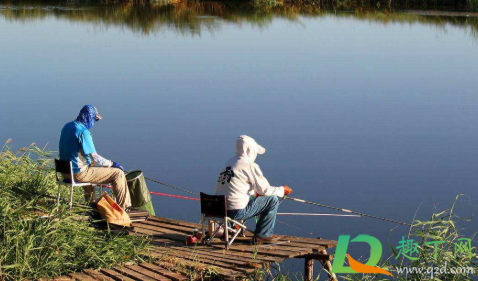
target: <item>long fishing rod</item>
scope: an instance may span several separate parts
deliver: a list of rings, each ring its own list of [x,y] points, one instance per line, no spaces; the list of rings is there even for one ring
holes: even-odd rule
[[[393,223],[402,225],[411,226],[411,224],[403,222],[393,220],[364,213],[354,211],[342,208],[335,207],[322,204],[301,199],[291,197],[287,197],[285,196],[286,199],[297,202],[307,204],[313,205],[317,206],[331,209],[336,210],[347,213],[355,214],[363,217],[367,217],[381,220]]]
[[[361,216],[362,217],[367,217],[381,220],[393,223],[402,225],[411,226],[411,224],[403,222],[396,221],[389,219],[372,215],[367,214],[346,209],[342,208],[339,208],[318,203],[296,198],[284,196],[282,200],[281,199],[281,203],[286,199],[294,201],[301,203],[308,204],[340,211],[342,212],[349,213]],[[157,183],[161,185],[169,187],[183,192],[198,196],[199,194],[196,193],[188,190],[186,190],[176,186],[145,177],[146,180]]]
[[[288,216],[324,216],[343,217],[361,217],[360,215],[356,215],[352,214],[349,215],[345,214],[334,214],[316,213],[277,213],[277,215]]]

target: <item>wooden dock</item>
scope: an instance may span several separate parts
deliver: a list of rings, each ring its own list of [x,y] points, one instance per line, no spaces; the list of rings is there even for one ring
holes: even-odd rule
[[[151,240],[151,246],[146,255],[152,258],[152,262],[121,266],[112,269],[90,270],[85,270],[81,273],[72,273],[65,277],[58,277],[53,280],[70,280],[91,281],[95,280],[118,281],[134,281],[171,280],[175,281],[184,280],[190,280],[191,272],[204,272],[214,274],[218,280],[242,280],[249,276],[253,276],[257,270],[267,268],[273,263],[279,263],[291,258],[300,258],[305,260],[304,280],[313,280],[313,260],[319,261],[325,269],[330,270],[332,256],[326,253],[328,249],[336,246],[337,241],[290,236],[280,236],[280,240],[277,244],[253,246],[251,242],[252,233],[248,232],[245,237],[238,237],[228,251],[224,250],[224,243],[218,239],[212,242],[212,246],[205,246],[199,243],[194,246],[186,246],[185,242],[192,233],[192,229],[202,229],[199,224],[166,218],[149,216],[147,220],[133,223],[134,228],[128,235],[147,235]],[[331,274],[329,280],[336,280],[335,275]]]

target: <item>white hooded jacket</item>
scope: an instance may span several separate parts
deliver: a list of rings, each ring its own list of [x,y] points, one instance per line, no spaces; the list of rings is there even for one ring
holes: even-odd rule
[[[244,209],[249,202],[251,194],[253,197],[256,192],[261,195],[266,196],[275,196],[284,197],[284,186],[277,187],[271,186],[266,178],[264,177],[259,165],[254,162],[258,154],[264,154],[266,149],[261,146],[252,138],[243,134],[236,140],[236,155],[228,160],[219,176],[215,190],[216,195],[227,195],[227,206],[228,210],[235,210]]]

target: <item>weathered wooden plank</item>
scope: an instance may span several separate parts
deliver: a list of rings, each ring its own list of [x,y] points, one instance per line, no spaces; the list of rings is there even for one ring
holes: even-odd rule
[[[333,255],[329,254],[323,254],[319,252],[320,253],[313,253],[302,256],[297,257],[299,258],[312,259],[314,260],[325,261],[332,261],[333,259]]]
[[[174,250],[174,252],[179,253],[193,257],[196,257],[200,260],[205,260],[218,261],[226,263],[240,267],[245,267],[260,268],[262,267],[260,263],[251,259],[238,259],[234,257],[226,257],[216,253],[207,252],[199,251],[189,251],[182,249],[178,247],[171,247],[170,249]]]
[[[309,244],[299,243],[292,242],[288,240],[284,241],[280,239],[277,243],[269,244],[264,244],[258,245],[258,247],[262,247],[263,246],[268,247],[270,246],[279,250],[291,251],[298,252],[302,252],[307,249],[311,249],[311,253],[313,251],[319,252],[325,248],[322,246]],[[248,245],[252,247],[253,247],[252,241],[250,238],[238,237],[234,242],[234,244],[239,245]]]
[[[97,280],[93,278],[88,275],[83,273],[75,272],[76,273],[72,273],[66,274],[69,276],[75,279],[75,280],[84,281],[95,281]]]
[[[169,229],[178,231],[191,235],[193,231],[192,232],[193,228],[172,224],[167,223],[159,222],[153,220],[149,220],[147,221],[141,222],[141,225],[149,225],[158,226]]]
[[[162,238],[161,238],[156,237],[152,239],[157,243],[161,243],[165,244],[169,246],[185,246],[185,243],[180,242],[171,240],[170,239]]]
[[[168,230],[162,229],[161,228],[147,225],[142,225],[140,226],[135,226],[135,232],[137,232],[148,235],[153,235],[156,237],[163,238],[185,243],[187,241],[188,235],[178,232],[172,230]]]
[[[289,258],[306,254],[313,252],[313,250],[309,248],[294,248],[286,247],[282,246],[281,248],[275,247],[272,245],[261,245],[257,247],[258,253],[262,254],[271,255]],[[167,237],[176,240],[182,240],[177,236],[185,235],[182,237],[187,237],[186,235],[176,231],[172,230],[163,229],[159,227],[151,225],[144,225],[136,228],[142,229],[143,227],[148,230],[159,232],[154,237]],[[230,248],[244,252],[255,253],[255,247],[251,245],[244,245],[234,244]],[[212,245],[217,248],[224,248],[224,244],[221,242],[213,242]]]
[[[314,250],[316,251],[322,250],[325,248],[318,246],[313,250],[312,248],[300,248],[284,246],[284,244],[274,245],[266,245],[260,245],[257,247],[260,253],[267,254],[275,253],[285,257],[293,257],[313,252]],[[144,228],[153,231],[157,231],[157,234],[154,236],[165,237],[170,237],[176,240],[181,240],[181,235],[185,235],[183,239],[187,239],[187,235],[175,230],[165,229],[159,226],[152,225],[148,224],[141,224],[143,225],[136,227],[141,229]],[[213,242],[212,244],[215,246],[224,245],[223,242]],[[250,248],[249,252],[254,251],[254,247],[250,244],[246,246]],[[232,245],[241,247],[238,243]],[[240,250],[242,251],[247,248],[241,248]]]
[[[243,252],[239,250],[235,249],[231,249],[227,250],[225,248],[219,249],[221,248],[217,248],[205,246],[197,246],[197,248],[207,248],[209,252],[213,252],[220,253],[225,256],[233,256],[250,257],[254,256],[254,253],[251,253]],[[256,252],[256,259],[261,261],[272,262],[280,262],[284,261],[284,258],[275,256],[271,256],[258,254]]]
[[[188,227],[192,228],[201,229],[201,224],[197,223],[189,222],[168,218],[153,216],[152,215],[149,219],[149,220],[153,220],[155,221],[168,223],[170,224]]]
[[[135,280],[128,277],[116,271],[109,269],[100,269],[100,273],[101,272],[106,275],[112,278],[117,281],[135,281]]]
[[[284,250],[280,250],[268,247],[256,247],[258,248],[248,245],[240,245],[234,244],[230,246],[230,248],[231,249],[238,251],[249,253],[256,253],[256,252],[263,255],[267,255],[288,258],[292,258],[298,256],[307,254],[312,252],[312,249],[305,249],[301,252],[293,252]],[[225,248],[223,243],[218,243],[212,242],[211,247],[221,249]]]
[[[183,281],[189,279],[186,277],[181,275],[170,271],[153,264],[149,263],[140,263],[139,266],[143,267],[149,270],[163,275],[169,278],[174,281]]]
[[[288,241],[300,243],[318,245],[323,246],[326,248],[334,247],[337,245],[337,241],[314,238],[279,235],[281,241]],[[152,216],[147,219],[149,220],[141,223],[148,223],[152,221],[158,222],[185,227],[192,229],[194,228],[201,229],[201,225],[195,223],[187,222],[166,218]],[[246,231],[246,237],[252,237],[253,233],[250,231]]]
[[[292,249],[287,249],[282,247],[287,247],[287,248],[291,247],[298,248],[307,248],[312,249],[318,252],[326,248],[322,245],[306,243],[302,243],[296,242],[292,240],[287,240],[280,238],[278,242],[283,244],[278,244],[277,247],[281,247],[285,250],[294,250]],[[251,245],[252,243],[252,238],[248,237],[237,237],[234,243],[239,244],[244,244]],[[280,234],[279,237],[281,237]],[[283,243],[286,242],[288,243]]]
[[[278,253],[282,252],[289,252],[285,257],[292,257],[297,256],[315,251],[315,252],[319,252],[325,248],[322,246],[306,244],[290,242],[276,245],[260,245],[257,247],[267,249],[264,253],[269,254],[273,251]],[[160,224],[152,223],[142,224],[136,228],[145,229],[157,232],[155,236],[158,237],[166,237],[171,238],[177,240],[187,239],[187,235],[178,230],[174,230],[165,228]],[[233,245],[244,244],[248,244],[252,247],[250,239],[242,237],[238,237]],[[290,254],[292,253],[297,253],[294,255]],[[221,243],[217,241],[218,245]]]
[[[184,265],[190,269],[194,270],[198,270],[198,271],[205,268],[209,268],[212,270],[216,271],[222,278],[222,279],[226,280],[240,276],[245,276],[242,273],[228,269],[214,266],[201,264],[197,262],[185,260],[180,259],[183,264]],[[172,264],[168,262],[162,261],[155,261],[154,264],[164,268],[167,270],[171,270],[178,271],[178,267],[176,264]]]
[[[74,278],[67,276],[58,276],[60,277],[55,277],[51,280],[54,281],[70,281],[75,280]],[[42,279],[45,280],[49,280],[47,279]]]
[[[183,259],[200,262],[201,263],[213,265],[218,267],[225,268],[244,273],[249,273],[255,270],[251,268],[248,268],[246,264],[242,262],[237,262],[230,260],[231,261],[224,260],[220,258],[215,259],[214,257],[198,256],[192,253],[178,250],[171,251],[164,249],[155,248],[153,251],[167,252],[171,256]]]
[[[114,281],[116,280],[112,278],[105,275],[98,271],[90,269],[84,269],[83,272],[88,275],[92,277],[96,280],[105,281]]]
[[[233,255],[231,251],[230,252],[229,250],[227,255],[223,253],[218,252],[214,252],[210,250],[212,248],[203,248],[195,247],[197,248],[181,247],[171,247],[172,249],[176,249],[193,253],[196,253],[205,256],[209,256],[230,260],[236,261],[244,263],[254,263],[258,264],[263,263],[267,263],[267,261],[262,261],[258,259],[255,259],[253,254],[251,254],[247,257],[243,256],[239,256]]]
[[[190,227],[186,227],[174,225],[172,225],[165,223],[151,220],[143,222],[140,226],[151,230],[155,229],[159,230],[163,230],[167,229],[175,231],[184,233],[188,235],[192,235],[192,230]],[[287,240],[289,242],[285,244],[280,244],[275,247],[281,248],[280,250],[303,252],[303,249],[296,250],[296,247],[303,248],[309,248],[313,249],[318,252],[325,248],[322,246],[318,246],[317,244],[299,243]],[[237,237],[234,243],[240,243],[251,244],[252,242],[251,237]],[[157,228],[151,228],[153,227],[159,227]],[[285,240],[281,242],[286,242]]]
[[[134,271],[147,276],[155,280],[162,281],[167,281],[172,280],[164,276],[153,271],[151,271],[145,268],[141,267],[137,265],[130,265],[132,266],[127,266],[125,267]]]
[[[116,266],[118,267],[114,267],[113,269],[118,272],[135,280],[140,281],[155,281],[155,280],[143,274],[139,273],[138,273],[127,268],[120,266]]]
[[[254,269],[248,268],[247,269],[238,267],[230,264],[225,263],[212,260],[201,259],[197,259],[193,257],[185,256],[180,255],[182,254],[174,253],[169,253],[168,257],[173,257],[174,259],[179,260],[184,264],[189,265],[188,261],[196,263],[196,267],[202,268],[209,267],[215,270],[220,274],[225,276],[233,274],[234,275],[244,275],[245,273],[249,273],[254,271]],[[197,266],[201,264],[203,266]]]

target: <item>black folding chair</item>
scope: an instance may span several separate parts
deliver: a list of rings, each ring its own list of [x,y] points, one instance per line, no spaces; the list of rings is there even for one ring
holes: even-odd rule
[[[227,205],[226,196],[222,195],[209,195],[204,193],[200,193],[201,213],[201,217],[202,231],[204,235],[205,233],[205,225],[207,220],[210,223],[218,222],[218,226],[207,236],[205,234],[202,242],[210,247],[212,241],[222,227],[224,230],[225,246],[227,250],[229,247],[240,233],[244,233],[247,228],[242,222],[239,222],[227,217]],[[235,228],[229,227],[230,223],[232,223],[238,228],[234,227]],[[234,234],[230,239],[229,235],[229,230]]]

